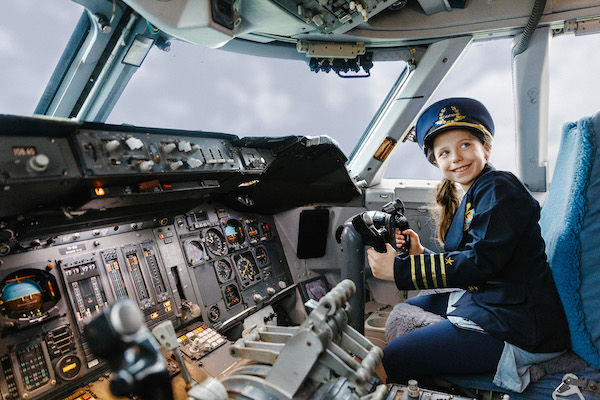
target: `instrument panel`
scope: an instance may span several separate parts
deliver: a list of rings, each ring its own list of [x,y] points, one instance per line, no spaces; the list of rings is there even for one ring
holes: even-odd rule
[[[0,273],[0,393],[3,399],[44,399],[66,393],[77,381],[100,371],[103,365],[90,351],[82,332],[85,322],[119,299],[130,298],[136,302],[150,329],[167,318],[177,327],[187,326],[195,321],[217,330],[259,308],[267,301],[292,283],[271,216],[243,214],[218,205],[194,208],[189,213],[155,221],[142,221],[59,235],[51,243],[2,258]],[[190,304],[201,310],[201,316],[192,314]]]
[[[174,227],[184,248],[186,263],[192,276],[191,282],[203,305],[203,315],[206,321],[218,328],[229,319],[250,307],[258,306],[289,285],[291,281],[282,248],[279,240],[274,240],[274,224],[272,218],[267,216],[249,216],[224,208],[196,209],[175,219]]]

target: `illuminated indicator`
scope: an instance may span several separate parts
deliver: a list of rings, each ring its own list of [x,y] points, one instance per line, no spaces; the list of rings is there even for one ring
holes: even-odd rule
[[[128,297],[128,294],[124,284],[119,264],[115,252],[107,252],[103,254],[104,263],[106,270],[108,273],[109,280],[117,298],[119,299]]]
[[[77,367],[77,363],[72,363],[62,368],[62,372],[65,373],[70,371]]]
[[[238,187],[247,187],[255,185],[259,183],[259,180],[251,180],[249,181],[243,182],[238,185]]]
[[[56,296],[55,295],[52,285],[50,281],[46,282],[48,283],[48,287],[51,293],[52,297]]]
[[[150,274],[156,293],[160,295],[167,292],[166,286],[160,273],[158,263],[154,249],[152,245],[148,245],[143,247],[144,255],[149,268]]]
[[[155,319],[158,318],[159,314],[158,312],[155,312],[151,314],[150,317],[151,319]]]
[[[78,283],[76,282],[72,282],[73,291],[75,296],[76,302],[79,309],[78,315],[80,320],[81,319],[87,315],[85,306],[80,292]]]
[[[144,300],[149,299],[149,295],[141,272],[137,254],[131,253],[126,255],[126,260],[128,268],[132,275],[135,284],[136,292],[137,296],[140,301]]]
[[[99,196],[104,196],[105,194],[105,190],[101,187],[96,187],[94,190],[96,195]]]

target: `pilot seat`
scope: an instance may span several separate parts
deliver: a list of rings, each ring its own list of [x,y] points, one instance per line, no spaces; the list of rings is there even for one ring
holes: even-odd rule
[[[600,400],[600,342],[600,297],[598,290],[600,286],[600,202],[595,201],[600,195],[600,155],[598,148],[600,141],[600,112],[592,117],[585,117],[575,123],[569,123],[564,126],[559,152],[550,189],[541,213],[540,223],[553,276],[567,316],[571,338],[571,351],[545,363],[533,366],[528,370],[530,383],[521,394],[496,386],[493,382],[494,374],[473,376],[448,376],[443,378],[472,396],[484,393],[508,393],[511,400],[550,399],[571,399]],[[386,327],[388,339],[394,338],[395,323],[391,319]],[[567,372],[575,375],[567,380]],[[553,394],[556,389],[564,395]],[[397,317],[408,311],[399,311]]]

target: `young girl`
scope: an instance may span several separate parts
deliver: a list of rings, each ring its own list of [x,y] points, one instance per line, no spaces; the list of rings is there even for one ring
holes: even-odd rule
[[[439,207],[438,238],[444,246],[444,252],[435,254],[422,246],[417,234],[410,229],[396,235],[397,246],[404,244],[405,235],[410,236],[410,255],[401,259],[389,243],[386,253],[378,253],[372,248],[368,250],[369,263],[375,277],[395,282],[399,289],[461,288],[461,291],[411,298],[408,303],[445,317],[442,321],[396,338],[385,348],[383,363],[389,381],[404,383],[409,379],[419,379],[439,375],[474,374],[495,371],[498,364],[510,364],[516,351],[532,356],[537,361],[549,358],[568,347],[569,337],[566,319],[547,262],[539,225],[540,207],[522,183],[511,173],[496,170],[488,164],[494,128],[490,114],[480,102],[466,98],[449,98],[428,106],[416,123],[416,137],[428,160],[442,171],[444,178],[439,185],[436,198]]]

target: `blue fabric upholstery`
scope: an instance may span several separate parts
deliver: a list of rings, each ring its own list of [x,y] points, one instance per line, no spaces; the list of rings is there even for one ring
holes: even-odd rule
[[[548,258],[558,290],[568,319],[573,351],[596,368],[600,368],[600,297],[598,291],[600,280],[600,220],[600,203],[595,201],[600,194],[600,162],[595,162],[598,157],[592,119],[588,117],[564,127],[560,149],[549,193],[543,208],[540,221],[543,236],[546,242]]]
[[[481,392],[491,391],[509,394],[511,400],[545,400],[552,399],[552,393],[556,387],[560,385],[564,374],[555,374],[551,375],[547,375],[539,381],[531,384],[521,393],[512,392],[499,388],[491,382],[494,375],[462,376],[456,376],[446,377],[447,380],[458,386],[469,388],[476,388]],[[596,382],[600,381],[600,373],[595,369],[590,367],[584,370],[574,372],[580,378],[586,377]],[[586,400],[600,400],[600,398],[588,392],[582,392]],[[577,399],[576,395],[568,398],[571,399]]]

